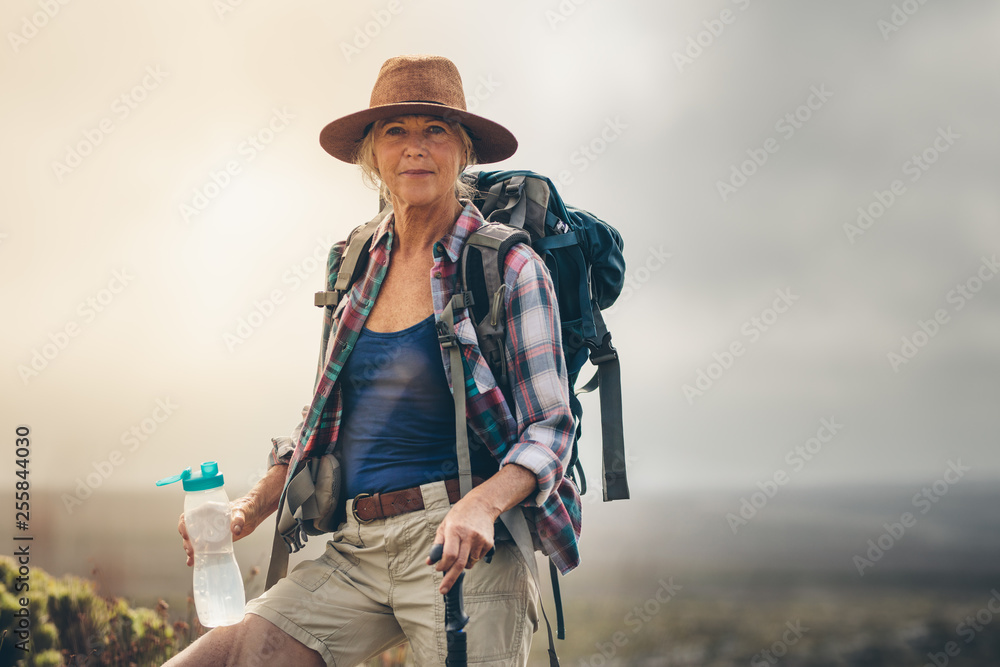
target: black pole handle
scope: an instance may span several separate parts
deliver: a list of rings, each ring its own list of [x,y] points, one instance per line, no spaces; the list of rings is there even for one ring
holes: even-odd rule
[[[462,589],[464,578],[464,571],[458,577],[448,592],[444,595],[445,611],[445,621],[448,655],[446,661],[446,667],[467,667],[467,637],[464,629],[469,621],[469,616],[464,612]],[[435,544],[432,548],[430,555],[431,564],[437,563],[442,557],[444,544]]]

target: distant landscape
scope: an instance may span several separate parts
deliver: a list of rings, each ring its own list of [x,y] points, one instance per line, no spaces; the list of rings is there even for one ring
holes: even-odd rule
[[[995,485],[962,482],[927,508],[912,501],[919,488],[868,487],[817,489],[782,488],[779,493],[740,515],[741,500],[753,491],[663,494],[614,503],[586,502],[582,566],[561,581],[568,639],[556,643],[564,665],[723,666],[735,665],[846,666],[1000,665],[1000,588],[1000,489]],[[156,494],[119,495],[96,493],[70,515],[56,494],[36,494],[32,500],[33,564],[54,575],[75,574],[95,580],[102,594],[125,597],[133,605],[153,607],[164,599],[177,619],[185,618],[191,582],[176,530],[180,496]],[[237,554],[252,596],[262,589],[262,575],[252,576],[253,567],[266,569],[272,525],[267,524],[257,533],[237,543]],[[532,664],[544,665],[544,630],[535,635]],[[548,575],[542,577],[550,618],[554,619]],[[323,540],[314,538],[304,555],[313,556],[323,549]],[[749,517],[742,523],[726,516]]]

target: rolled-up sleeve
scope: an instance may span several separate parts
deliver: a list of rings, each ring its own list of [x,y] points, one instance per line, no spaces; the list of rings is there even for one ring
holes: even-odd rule
[[[302,412],[302,417],[299,422],[291,431],[289,435],[275,437],[271,439],[272,447],[268,455],[267,466],[268,469],[276,465],[282,464],[287,465],[289,462],[296,446],[309,406],[305,405]]]
[[[561,330],[557,301],[552,283],[541,258],[525,246],[519,246],[509,254],[519,256],[507,265],[509,271],[517,270],[515,281],[506,280],[511,286],[506,313],[505,353],[509,371],[509,387],[517,424],[517,440],[501,461],[501,465],[514,463],[533,472],[537,479],[537,493],[525,501],[526,505],[541,506],[561,482],[570,460],[575,426],[569,403],[567,374],[561,346]]]

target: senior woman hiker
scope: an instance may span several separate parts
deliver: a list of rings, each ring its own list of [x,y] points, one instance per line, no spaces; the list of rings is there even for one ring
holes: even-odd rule
[[[240,624],[213,629],[167,664],[186,665],[355,665],[407,639],[417,665],[444,665],[446,649],[442,595],[466,568],[464,595],[471,622],[468,628],[468,661],[486,665],[524,665],[539,616],[538,591],[521,552],[499,526],[498,517],[512,508],[523,507],[535,541],[565,572],[577,565],[580,504],[575,486],[564,475],[574,434],[554,291],[541,259],[523,243],[508,253],[505,265],[509,408],[477,345],[474,328],[463,309],[454,314],[463,370],[454,390],[465,391],[471,468],[478,484],[462,497],[454,474],[457,469],[455,406],[450,385],[450,351],[440,347],[437,326],[455,288],[458,261],[466,238],[485,223],[478,209],[464,197],[459,175],[470,164],[501,161],[514,153],[518,143],[506,128],[466,111],[461,78],[452,61],[431,55],[388,59],[377,76],[369,108],[331,122],[320,134],[321,147],[338,159],[358,164],[393,208],[373,234],[366,271],[334,311],[329,349],[310,405],[290,444],[275,445],[267,475],[244,497],[234,501],[231,528],[235,539],[248,535],[277,508],[289,463],[332,448],[342,465],[346,516],[319,559],[304,562],[260,597],[249,602]],[[444,544],[444,557],[433,567],[426,558],[434,544]],[[190,566],[193,554],[182,517],[179,527]],[[493,562],[476,564],[495,546]],[[344,251],[344,242],[334,247],[334,258]]]

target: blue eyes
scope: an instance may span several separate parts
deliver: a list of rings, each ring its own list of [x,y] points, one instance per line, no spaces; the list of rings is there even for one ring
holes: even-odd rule
[[[426,126],[424,131],[429,134],[434,135],[440,135],[448,133],[444,127],[437,125]],[[388,136],[402,136],[406,134],[405,128],[398,126],[394,126],[386,129],[384,133]]]

